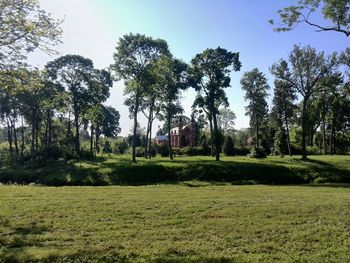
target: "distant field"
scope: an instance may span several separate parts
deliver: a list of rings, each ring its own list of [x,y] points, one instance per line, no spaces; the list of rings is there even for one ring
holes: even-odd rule
[[[220,186],[193,182],[185,185],[84,187],[66,187],[0,186],[0,262],[140,262],[350,262],[350,188],[342,187],[286,186]]]
[[[91,160],[63,162],[53,162],[41,167],[31,168],[27,166],[4,167],[0,168],[0,183],[34,183],[57,186],[66,185],[140,185],[162,183],[174,183],[193,180],[216,182],[229,182],[235,184],[298,184],[321,183],[350,183],[350,156],[311,156],[308,162],[301,161],[300,156],[280,158],[271,156],[265,159],[255,159],[247,157],[223,157],[221,162],[215,162],[212,157],[178,157],[171,161],[167,158],[158,157],[151,160],[147,160],[138,157],[138,163],[133,165],[130,161],[130,156],[104,155]]]

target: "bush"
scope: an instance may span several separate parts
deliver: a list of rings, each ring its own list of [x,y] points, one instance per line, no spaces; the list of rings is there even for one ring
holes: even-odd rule
[[[168,157],[169,155],[169,147],[168,143],[163,143],[165,142],[161,143],[158,147],[157,152],[158,150],[158,154],[159,154],[163,157]]]
[[[250,152],[249,157],[256,158],[266,158],[266,153],[264,149],[265,148],[259,147],[252,147]]]
[[[127,151],[129,146],[128,145],[127,141],[124,139],[120,140],[119,142],[119,140],[115,142],[114,147],[113,152],[117,154],[125,154]]]
[[[185,148],[180,148],[180,151],[181,155],[186,156],[198,156],[203,155],[202,150],[202,148],[200,147],[183,147]]]
[[[203,139],[201,145],[201,155],[207,156],[211,155],[211,148],[209,147],[206,139]]]
[[[319,147],[315,146],[308,146],[307,149],[307,154],[310,155],[320,155],[321,153],[321,151]]]
[[[145,151],[144,147],[136,147],[135,152],[135,156],[138,157],[144,157],[145,155]],[[132,153],[132,148],[131,146],[128,150],[127,154],[131,155]]]
[[[234,151],[235,151],[235,155],[240,156],[247,156],[250,152],[251,151],[247,148],[235,148]]]
[[[109,140],[105,140],[104,144],[103,149],[102,148],[103,153],[108,153],[108,154],[112,153],[112,148],[110,143]]]
[[[234,154],[234,145],[232,137],[228,136],[226,136],[225,139],[223,147],[223,151],[226,156],[233,156]]]

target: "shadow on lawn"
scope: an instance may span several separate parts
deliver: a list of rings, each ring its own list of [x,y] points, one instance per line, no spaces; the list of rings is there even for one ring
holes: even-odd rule
[[[27,262],[31,261],[30,255],[26,252],[26,248],[31,247],[39,247],[44,245],[36,237],[49,231],[48,227],[38,225],[34,222],[30,223],[31,224],[11,227],[9,222],[6,226],[10,229],[8,231],[0,234],[0,244],[2,248],[0,252],[0,262]]]
[[[58,162],[36,169],[29,169],[13,168],[0,171],[0,182],[32,183],[33,182],[51,186],[78,185],[100,186],[105,185],[138,185],[175,183],[194,180],[212,182],[223,182],[235,184],[298,184],[321,183],[350,183],[350,170],[323,161],[311,159],[305,162],[298,159],[279,160],[273,159],[251,161],[235,159],[216,162],[215,160],[181,159],[168,160],[164,159],[145,160],[140,158],[137,164],[132,163],[129,158],[123,158],[113,159],[99,156],[95,159],[86,160],[79,162]]]

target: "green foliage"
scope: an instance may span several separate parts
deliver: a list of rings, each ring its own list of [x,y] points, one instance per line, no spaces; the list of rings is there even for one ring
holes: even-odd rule
[[[300,23],[304,23],[312,27],[317,31],[330,31],[342,33],[348,37],[350,34],[349,26],[350,20],[350,0],[298,0],[298,4],[286,7],[278,11],[278,15],[280,16],[280,21],[275,29],[278,32],[290,31],[291,30]],[[312,19],[312,13],[316,13],[319,15],[323,14],[324,22],[320,22],[316,19]],[[270,20],[271,25],[275,23],[274,20]]]
[[[211,150],[208,144],[206,137],[205,137],[201,139],[203,140],[202,141],[200,146],[202,155],[205,156],[209,156],[211,154]]]
[[[252,147],[250,151],[249,157],[256,158],[266,158],[267,156],[264,148],[262,147]]]
[[[280,157],[284,157],[285,154],[283,141],[283,133],[281,129],[279,129],[275,132],[274,141],[274,155],[280,155]]]
[[[218,110],[221,105],[228,106],[228,102],[225,91],[224,89],[230,87],[231,80],[229,75],[232,70],[239,71],[241,67],[241,63],[239,59],[239,53],[230,52],[225,49],[219,47],[215,49],[205,49],[202,53],[198,54],[192,59],[190,67],[188,71],[188,76],[189,85],[193,87],[198,92],[197,97],[192,107],[200,107],[205,111],[209,120],[213,125],[212,136],[211,140],[214,142],[215,146],[216,160],[219,161],[220,155],[220,141],[219,136],[220,134],[217,120]]]
[[[124,139],[120,139],[122,140],[117,140],[114,144],[113,152],[117,154],[126,154],[126,152],[129,146],[126,140]]]
[[[108,153],[108,154],[112,153],[112,149],[111,144],[109,140],[105,140],[102,151],[104,153]]]
[[[61,37],[62,31],[60,27],[61,21],[52,18],[51,15],[44,10],[40,8],[38,0],[18,0],[14,1],[6,0],[1,0],[0,5],[0,69],[13,65],[25,59],[28,53],[33,51],[37,48],[47,53],[51,54],[55,53],[53,47],[61,42],[59,38]]]
[[[233,140],[231,136],[226,136],[225,139],[223,147],[223,153],[227,156],[233,156],[234,154],[234,144]]]
[[[129,108],[131,115],[134,120],[132,150],[132,161],[136,163],[135,154],[137,126],[137,115],[140,109],[141,97],[147,94],[147,90],[154,84],[154,79],[152,75],[152,71],[153,63],[163,56],[171,56],[166,41],[159,39],[155,39],[139,34],[133,34],[131,33],[120,38],[116,48],[116,52],[113,54],[114,60],[114,64],[111,66],[115,73],[117,78],[125,80],[125,88],[124,93],[126,97],[125,103]]]
[[[157,151],[160,156],[164,157],[168,157],[169,155],[169,144],[167,143],[161,143],[159,146]]]
[[[235,121],[236,117],[235,113],[230,109],[228,108],[223,108],[219,110],[219,113],[217,117],[217,120],[220,131],[222,134],[227,135],[232,134],[234,130]]]
[[[336,53],[335,53],[330,56],[325,56],[324,52],[317,53],[315,49],[310,47],[311,46],[302,47],[295,45],[289,57],[289,62],[282,60],[271,67],[271,73],[279,80],[287,82],[300,94],[303,99],[302,102],[300,118],[302,133],[301,143],[302,149],[302,159],[307,159],[306,144],[307,134],[307,130],[310,126],[311,122],[309,117],[310,113],[308,111],[311,98],[317,94],[323,88],[320,84],[323,78],[331,74],[338,63],[338,59]]]
[[[242,88],[246,93],[244,98],[250,102],[246,108],[246,113],[250,118],[250,127],[255,130],[255,147],[260,148],[260,135],[261,127],[263,126],[267,116],[268,109],[268,105],[266,100],[268,95],[267,91],[269,87],[267,80],[263,73],[256,68],[250,71],[245,72],[240,81]]]

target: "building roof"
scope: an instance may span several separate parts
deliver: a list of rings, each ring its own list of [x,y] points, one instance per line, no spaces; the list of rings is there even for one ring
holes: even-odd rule
[[[155,138],[156,140],[161,141],[168,141],[168,137],[165,135],[157,135]]]
[[[176,127],[170,130],[172,131],[169,132],[179,134],[179,127]],[[182,130],[184,130],[186,128],[190,128],[189,125],[184,125],[186,126],[183,126]]]

